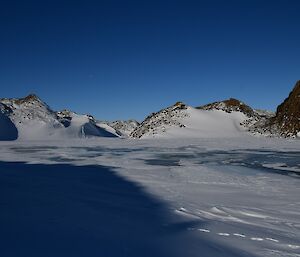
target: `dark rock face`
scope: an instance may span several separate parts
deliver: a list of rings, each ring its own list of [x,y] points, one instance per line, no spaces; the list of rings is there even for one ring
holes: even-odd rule
[[[297,135],[298,132],[300,132],[300,81],[298,81],[295,86],[294,88],[289,95],[284,101],[284,102],[277,107],[276,116],[272,119],[271,120],[271,124],[277,126],[282,136],[293,136]]]

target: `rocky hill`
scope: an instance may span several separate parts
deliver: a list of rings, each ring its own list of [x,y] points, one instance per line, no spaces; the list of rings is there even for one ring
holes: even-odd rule
[[[249,131],[254,134],[266,136],[271,137],[290,137],[288,138],[300,137],[300,81],[298,81],[293,89],[289,95],[284,101],[283,103],[278,106],[275,114],[271,114],[265,111],[266,116],[251,126],[249,127]]]
[[[131,132],[130,137],[136,138],[140,138],[146,135],[150,135],[154,136],[161,133],[164,133],[168,127],[184,127],[185,125],[179,121],[183,118],[188,117],[189,114],[186,111],[187,107],[183,102],[178,102],[173,105],[167,108],[160,110],[159,112],[153,113],[147,117],[144,121]]]
[[[250,134],[263,134],[257,128],[261,124],[265,124],[274,114],[271,112],[253,109],[241,101],[231,98],[230,99],[212,103],[202,106],[194,108],[183,103],[179,102],[172,106],[150,115],[130,134],[131,137],[136,138],[161,137],[169,136],[192,137],[218,137],[222,135],[227,136],[241,136],[241,131],[243,135]]]
[[[206,110],[221,110],[229,113],[236,112],[241,112],[245,114],[246,116],[251,117],[257,116],[257,115],[252,108],[241,101],[233,98],[230,98],[230,99],[222,101],[211,103],[203,106],[197,107],[196,106],[197,109]]]
[[[293,137],[299,135],[300,137],[300,81],[298,81],[289,95],[284,101],[284,102],[277,107],[276,116],[271,119],[270,123],[271,129],[275,130],[277,128],[281,136],[288,137]]]

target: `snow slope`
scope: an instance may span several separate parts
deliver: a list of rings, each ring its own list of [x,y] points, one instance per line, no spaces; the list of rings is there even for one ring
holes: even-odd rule
[[[151,115],[139,126],[130,135],[135,138],[177,138],[175,137],[184,138],[207,138],[230,137],[234,137],[246,135],[246,129],[241,123],[250,118],[243,113],[238,111],[234,111],[230,113],[222,110],[202,110],[191,107],[182,103],[178,103],[173,106],[169,107]]]

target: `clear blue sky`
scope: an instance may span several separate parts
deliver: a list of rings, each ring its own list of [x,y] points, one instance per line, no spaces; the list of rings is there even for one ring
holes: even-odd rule
[[[141,120],[147,115],[180,100],[195,106],[231,97],[238,98],[256,108],[274,109],[288,94],[296,81],[300,79],[300,1],[269,1],[265,0],[215,1],[163,0],[137,1],[115,0],[97,1],[23,1],[3,0],[0,7],[0,79],[1,97],[21,97],[33,92],[37,94],[55,110],[66,108],[82,113],[90,113],[100,119],[121,119],[134,118]]]

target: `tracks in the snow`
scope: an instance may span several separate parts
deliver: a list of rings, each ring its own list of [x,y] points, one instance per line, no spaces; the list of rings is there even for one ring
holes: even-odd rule
[[[239,233],[235,233],[219,232],[214,232],[206,228],[197,228],[199,229],[193,228],[188,229],[191,230],[196,230],[202,233],[210,233],[215,234],[219,236],[226,237],[231,237],[231,236],[243,239],[245,239],[258,242],[266,241],[279,244],[282,246],[286,246],[289,248],[296,250],[296,249],[300,249],[300,245],[286,244],[280,244],[280,240],[274,238],[266,237],[258,237],[248,236],[244,234]]]

